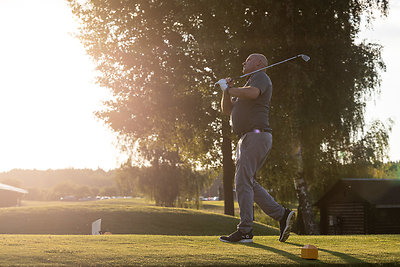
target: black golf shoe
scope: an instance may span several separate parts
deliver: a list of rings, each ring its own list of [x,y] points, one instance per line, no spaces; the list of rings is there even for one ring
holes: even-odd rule
[[[283,218],[280,221],[280,236],[279,241],[281,242],[285,242],[289,237],[292,225],[294,221],[295,216],[295,212],[290,210],[286,208],[284,214]]]
[[[253,235],[251,230],[249,233],[243,233],[239,230],[235,231],[235,232],[228,236],[222,236],[218,239],[223,242],[242,243],[252,243],[253,241]]]

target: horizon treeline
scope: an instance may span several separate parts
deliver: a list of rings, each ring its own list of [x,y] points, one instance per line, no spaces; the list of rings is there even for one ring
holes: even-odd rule
[[[114,176],[115,170],[105,171],[101,169],[94,170],[90,169],[81,169],[67,168],[69,169],[43,170],[33,170],[15,169],[5,172],[0,172],[0,182],[6,184],[26,189],[29,193],[23,198],[27,200],[36,200],[45,201],[58,200],[62,197],[72,195],[77,198],[94,197],[98,195],[108,196],[111,195],[117,195],[119,191],[115,182]]]
[[[160,170],[150,167],[134,167],[129,161],[116,169],[107,171],[100,169],[95,170],[89,169],[77,169],[71,168],[65,169],[33,170],[15,169],[5,172],[0,172],[0,182],[9,185],[25,189],[29,192],[24,198],[25,200],[46,201],[58,201],[62,198],[75,201],[82,200],[94,200],[96,196],[119,196],[146,197],[155,201],[157,205],[164,206],[188,206],[188,202],[192,206],[199,207],[199,199],[200,195],[205,188],[212,183],[215,176],[207,172],[194,172],[188,169],[177,172],[172,168],[167,172],[164,168],[160,174]]]
[[[175,174],[172,169],[168,179],[165,179],[165,185],[160,187],[155,186],[157,178],[164,177],[156,173],[151,168],[145,167],[140,168],[127,164],[123,164],[120,168],[107,171],[100,169],[95,170],[89,169],[77,169],[71,168],[65,169],[33,170],[15,169],[5,172],[0,172],[0,183],[11,185],[25,189],[29,192],[24,199],[28,200],[47,201],[60,200],[61,197],[69,196],[73,196],[77,199],[83,198],[101,196],[130,196],[134,197],[139,196],[148,198],[156,201],[162,206],[186,206],[190,202],[198,207],[198,200],[200,195],[211,186],[215,178],[220,178],[216,173],[203,173],[203,175],[195,175],[190,172]],[[344,165],[340,178],[370,178],[393,179],[400,179],[400,161],[391,161],[386,163],[366,164],[362,166]],[[284,201],[295,201],[295,197],[294,192],[288,192],[287,195],[281,196]],[[171,183],[175,176],[176,181]],[[189,181],[197,181],[195,184]]]

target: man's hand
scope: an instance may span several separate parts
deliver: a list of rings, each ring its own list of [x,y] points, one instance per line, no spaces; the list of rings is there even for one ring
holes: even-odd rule
[[[230,115],[232,111],[233,105],[233,103],[230,94],[230,90],[233,83],[233,79],[229,78],[225,78],[227,79],[222,79],[224,80],[226,84],[226,88],[225,90],[221,88],[223,91],[221,102],[221,107],[222,113],[226,115]]]
[[[234,81],[235,80],[229,77],[225,79],[228,85],[228,87],[233,87]]]
[[[222,91],[226,91],[228,87],[228,83],[226,79],[220,79],[219,81],[214,84],[216,85],[217,83],[220,87]]]
[[[218,84],[222,90],[223,92],[224,90],[224,92],[228,90],[228,88],[233,86],[234,80],[232,78],[228,77],[229,78],[221,79],[215,84]]]

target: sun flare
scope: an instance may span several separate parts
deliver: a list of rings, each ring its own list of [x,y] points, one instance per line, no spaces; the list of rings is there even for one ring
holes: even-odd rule
[[[3,36],[0,46],[0,70],[2,74],[0,94],[0,120],[2,127],[0,135],[0,172],[14,168],[41,169],[74,167],[79,168],[100,168],[108,169],[116,167],[118,162],[118,152],[113,143],[114,136],[102,123],[96,119],[93,113],[100,108],[102,100],[110,98],[109,92],[95,84],[94,64],[86,54],[78,39],[72,36],[78,26],[66,2],[62,0],[31,1],[25,0],[14,1],[2,0],[0,4],[0,25]]]

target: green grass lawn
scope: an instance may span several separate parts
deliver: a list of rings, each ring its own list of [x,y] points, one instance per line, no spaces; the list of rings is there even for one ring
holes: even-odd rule
[[[0,208],[0,234],[90,234],[92,221],[102,218],[102,230],[111,232],[115,234],[143,234],[166,235],[187,235],[196,236],[227,234],[234,230],[239,221],[238,217],[233,217],[201,210],[158,207],[139,199],[118,199],[87,202],[77,202],[73,203],[53,202],[48,204],[42,203],[15,208]],[[278,235],[278,229],[263,224],[255,223],[254,232],[260,235]]]
[[[224,214],[224,201],[202,201],[201,205],[201,209],[207,211],[217,213]],[[235,216],[238,216],[239,214],[239,207],[237,202],[234,202]]]
[[[204,265],[208,266],[263,265],[285,265],[330,264],[367,265],[371,264],[388,265],[400,265],[400,236],[396,235],[366,236],[292,236],[287,243],[280,243],[275,236],[260,236],[255,238],[255,244],[232,244],[220,242],[216,236],[176,236],[154,235],[104,235],[100,236],[78,235],[0,235],[1,250],[0,255],[1,261],[0,265],[32,265],[64,265],[68,266],[87,265],[97,265],[108,266],[112,265],[179,266],[189,266]],[[306,244],[313,244],[319,248],[319,260],[306,260],[301,258],[301,247]]]
[[[129,200],[111,200],[77,203],[63,203],[59,202],[45,203],[28,202],[22,208],[0,208],[0,266],[26,266],[63,265],[67,266],[88,265],[97,265],[108,266],[112,265],[189,266],[204,265],[208,266],[273,265],[337,264],[358,265],[378,264],[383,265],[400,265],[400,235],[320,236],[299,236],[293,234],[286,243],[279,243],[278,238],[279,231],[275,228],[258,223],[254,226],[255,243],[246,245],[223,243],[218,240],[219,234],[228,234],[235,229],[239,218],[221,215],[222,202],[203,202],[203,210],[155,207],[152,203],[141,200],[131,199]],[[301,258],[301,247],[311,243],[319,248],[319,260],[305,260]],[[91,223],[99,218],[103,220],[102,231],[111,231],[113,235],[90,236]]]
[[[256,205],[255,204],[254,215],[255,221],[271,226],[275,227],[279,227],[279,222],[273,219],[267,215]],[[215,213],[224,214],[224,201],[203,201],[201,207],[201,209],[207,211]],[[286,203],[284,206],[293,210],[297,210],[297,203]],[[237,202],[234,203],[235,213],[235,217],[239,217],[239,207]]]

